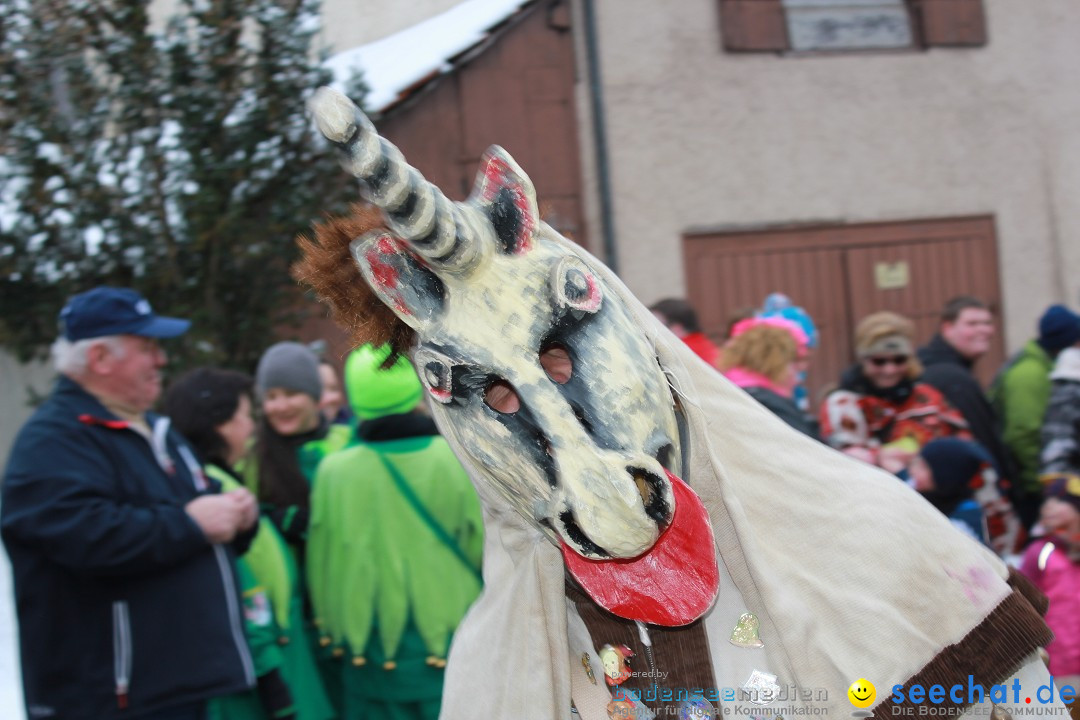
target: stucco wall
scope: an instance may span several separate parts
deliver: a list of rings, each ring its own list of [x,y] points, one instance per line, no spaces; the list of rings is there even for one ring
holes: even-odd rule
[[[986,214],[996,217],[1002,277],[1007,344],[1014,349],[1033,333],[1035,319],[1048,303],[1065,300],[1075,307],[1080,291],[1080,92],[1074,69],[1080,66],[1080,5],[1072,0],[985,0],[990,40],[985,48],[794,56],[725,53],[720,46],[717,0],[657,3],[652,0],[596,0],[620,275],[644,301],[685,292],[680,242],[684,230],[705,227],[750,227],[793,222],[850,222]]]
[[[404,29],[457,5],[462,0],[334,0],[322,0],[323,26],[321,40],[331,52],[338,52],[385,37]],[[177,0],[151,0],[150,13],[155,27],[162,27],[178,6]]]
[[[380,0],[323,0],[323,38],[332,52],[338,52],[382,38],[400,31],[457,5],[462,0],[408,0],[408,2]]]

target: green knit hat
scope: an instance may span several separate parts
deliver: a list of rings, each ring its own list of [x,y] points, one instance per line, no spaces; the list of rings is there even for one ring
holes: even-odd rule
[[[380,368],[390,353],[389,344],[376,348],[367,343],[353,351],[346,360],[344,371],[346,389],[350,405],[355,415],[363,421],[389,415],[410,412],[422,399],[421,383],[412,366],[405,357],[399,357],[393,365],[386,369]]]

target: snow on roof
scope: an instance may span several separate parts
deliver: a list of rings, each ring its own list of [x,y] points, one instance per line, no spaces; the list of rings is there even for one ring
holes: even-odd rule
[[[371,88],[364,105],[378,113],[398,101],[402,92],[419,81],[435,73],[442,74],[453,69],[448,60],[487,38],[489,29],[508,18],[531,0],[465,0],[453,8],[388,37],[335,54],[324,63],[334,74],[333,86],[342,91],[351,76],[359,69],[363,74],[362,79]]]

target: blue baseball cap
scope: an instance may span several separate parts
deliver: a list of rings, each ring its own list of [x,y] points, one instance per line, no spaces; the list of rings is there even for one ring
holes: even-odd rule
[[[133,335],[152,338],[166,338],[179,336],[189,329],[191,321],[156,315],[147,300],[138,292],[127,288],[98,287],[72,297],[60,312],[59,319],[62,336],[72,342],[92,338],[115,335]]]

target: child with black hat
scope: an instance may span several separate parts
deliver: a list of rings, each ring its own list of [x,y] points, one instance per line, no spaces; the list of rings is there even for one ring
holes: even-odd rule
[[[1002,556],[1018,552],[1022,545],[1023,531],[1011,505],[1000,490],[997,470],[989,453],[979,443],[955,438],[938,438],[924,445],[909,465],[908,472],[912,486],[960,528]]]

